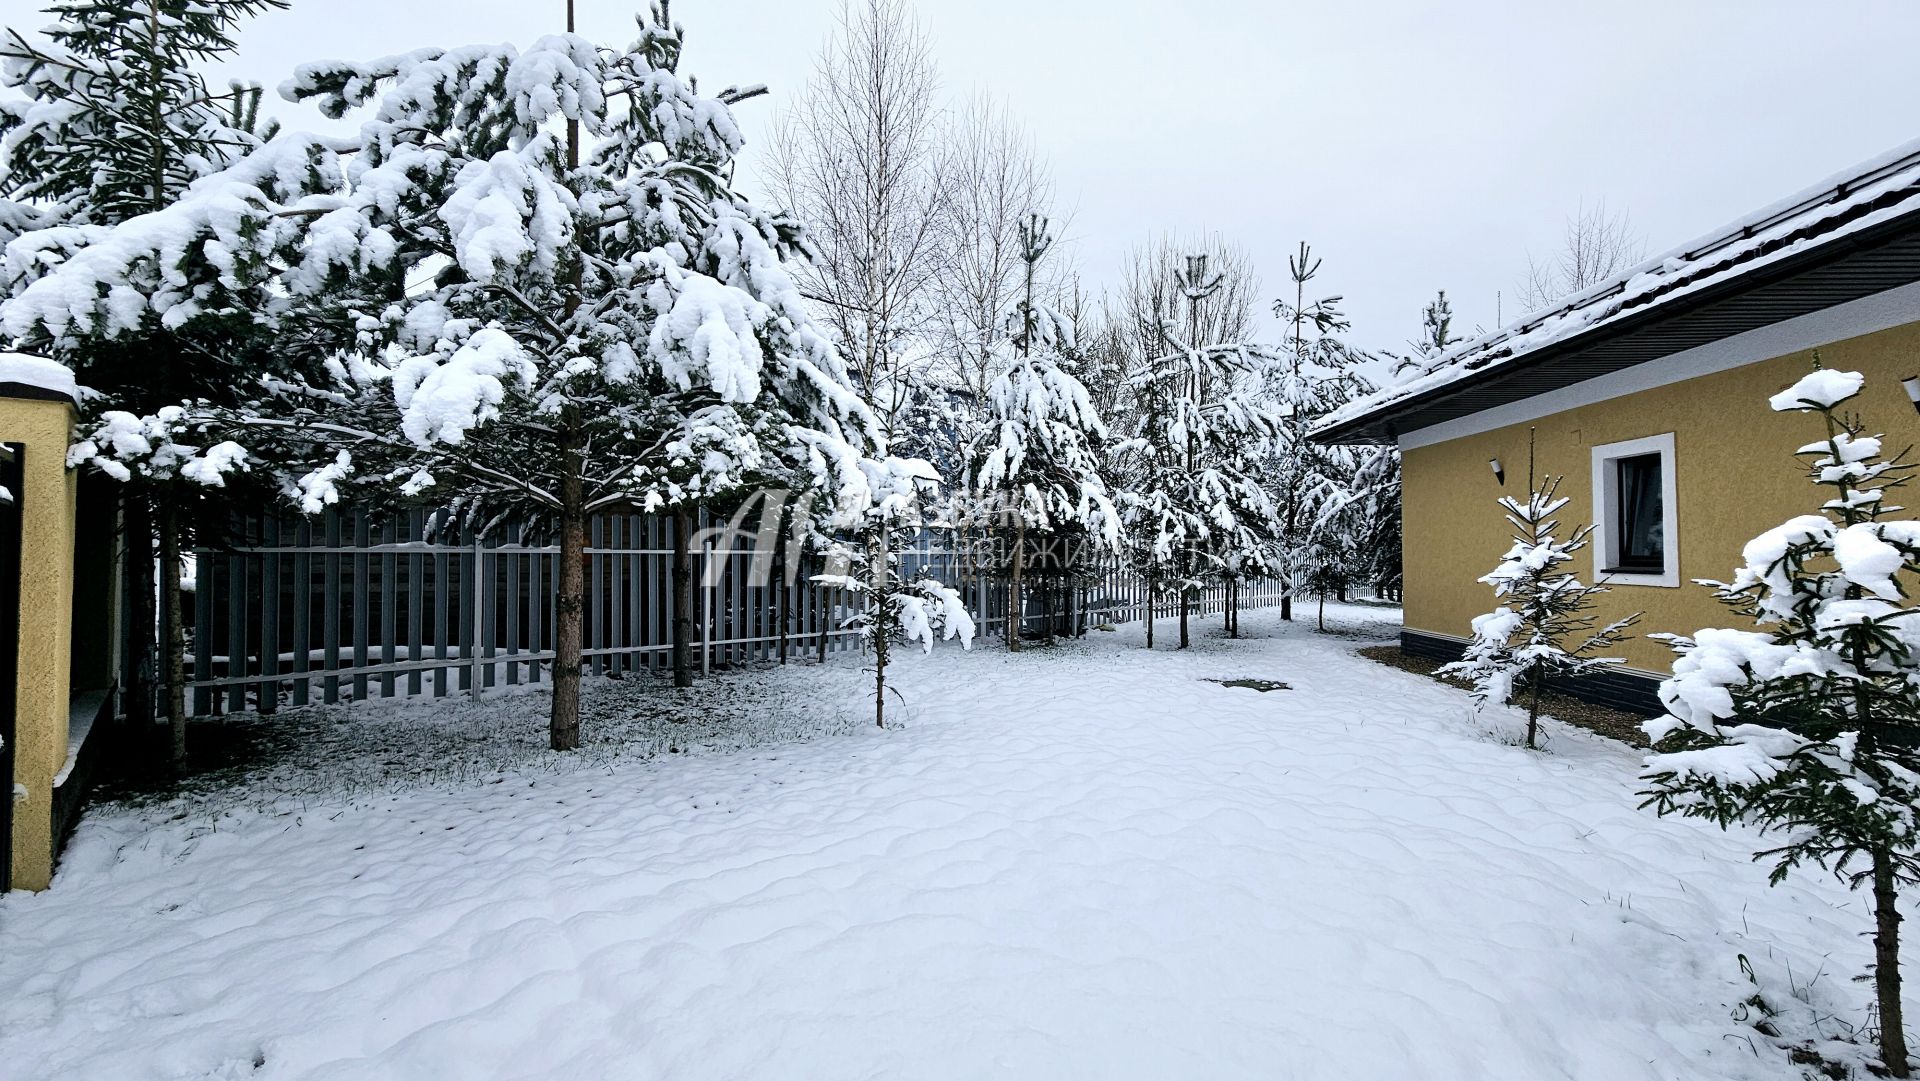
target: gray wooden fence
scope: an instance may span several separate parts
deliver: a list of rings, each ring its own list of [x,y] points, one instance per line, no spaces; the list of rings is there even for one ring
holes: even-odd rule
[[[315,518],[255,516],[238,521],[229,545],[196,550],[188,685],[190,712],[199,715],[354,699],[446,696],[544,680],[554,656],[558,546],[547,537],[530,544],[512,527],[481,537],[458,531],[428,533],[425,512],[336,511]],[[845,592],[810,581],[821,569],[811,556],[780,580],[767,573],[772,553],[756,548],[753,535],[720,533],[726,544],[693,547],[695,662],[704,672],[749,663],[811,657],[858,647],[857,633],[843,628]],[[664,669],[671,650],[671,518],[622,513],[597,517],[588,525],[584,657],[591,675]],[[1076,633],[1092,623],[1139,619],[1146,599],[1145,581],[1109,560],[1099,576],[1064,588],[1034,582],[1025,601],[1023,632],[1052,621],[1055,633]],[[925,571],[960,590],[983,636],[998,634],[1006,621],[1006,581],[980,568],[951,532],[927,530],[900,556],[903,574]],[[1259,580],[1241,587],[1243,609],[1278,604],[1279,583]],[[1225,594],[1214,588],[1194,602],[1197,614],[1220,612]],[[1163,595],[1159,611],[1164,617],[1178,611]]]

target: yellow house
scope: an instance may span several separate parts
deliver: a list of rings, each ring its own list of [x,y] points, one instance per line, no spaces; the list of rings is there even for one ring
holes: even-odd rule
[[[66,460],[78,392],[65,368],[38,358],[0,353],[0,771],[11,780],[11,794],[0,807],[0,888],[42,889],[49,884],[60,845],[78,815],[89,777],[108,742],[117,654],[117,576],[114,572],[112,503],[109,491],[87,491]]]
[[[1611,704],[1656,711],[1654,689],[1673,655],[1648,632],[1685,633],[1737,619],[1694,579],[1728,579],[1746,540],[1796,514],[1815,512],[1824,497],[1791,452],[1822,435],[1803,414],[1771,412],[1766,399],[1804,375],[1816,349],[1826,367],[1864,372],[1867,387],[1851,405],[1894,449],[1919,442],[1920,369],[1920,141],[1865,163],[1489,335],[1451,348],[1411,380],[1353,403],[1322,421],[1313,437],[1324,443],[1396,443],[1403,454],[1405,612],[1402,647],[1411,654],[1452,658],[1462,653],[1472,618],[1494,606],[1490,587],[1478,582],[1510,544],[1511,531],[1493,501],[1526,491],[1530,446],[1536,472],[1564,477],[1563,529],[1593,523],[1593,542],[1577,568],[1584,580],[1609,584],[1601,616],[1645,612],[1639,637],[1618,649],[1627,664],[1570,690]]]

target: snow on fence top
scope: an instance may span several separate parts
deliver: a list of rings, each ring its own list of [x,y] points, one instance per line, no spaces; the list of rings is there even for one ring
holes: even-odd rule
[[[63,364],[48,359],[21,353],[0,352],[0,385],[19,384],[65,396],[79,403],[82,393],[71,370]]]
[[[1779,259],[1840,238],[1920,208],[1920,140],[1912,141],[1640,264],[1615,277],[1527,315],[1501,329],[1455,346],[1410,375],[1405,381],[1356,400],[1322,418],[1314,434],[1327,432],[1416,397],[1503,365],[1553,344],[1742,275]]]

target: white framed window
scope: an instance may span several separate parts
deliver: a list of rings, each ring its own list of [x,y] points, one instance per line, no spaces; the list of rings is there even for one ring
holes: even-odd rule
[[[1594,509],[1594,579],[1608,584],[1679,587],[1679,566],[1674,433],[1595,446],[1592,450]]]

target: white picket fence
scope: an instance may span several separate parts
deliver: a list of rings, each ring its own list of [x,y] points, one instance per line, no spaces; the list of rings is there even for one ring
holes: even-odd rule
[[[558,543],[518,544],[515,528],[499,529],[486,538],[464,534],[428,541],[424,512],[385,515],[345,510],[310,519],[257,516],[236,523],[233,544],[196,550],[188,704],[195,715],[378,698],[440,697],[544,680],[553,659]],[[843,628],[845,593],[810,581],[818,565],[795,566],[780,580],[767,572],[773,556],[754,547],[752,535],[724,534],[728,545],[694,547],[694,662],[703,671],[816,657],[860,646],[856,633]],[[671,651],[671,519],[642,515],[605,515],[590,522],[586,558],[585,660],[592,675],[666,668]],[[1036,583],[1028,589],[1022,630],[1032,633],[1052,618],[1055,633],[1078,633],[1091,624],[1139,619],[1146,599],[1145,581],[1109,560],[1105,574],[1063,590]],[[927,570],[962,593],[984,637],[999,634],[1006,618],[1006,582],[980,569],[949,533],[927,529],[901,557],[903,573]],[[1278,604],[1279,583],[1261,580],[1242,585],[1243,609]],[[1220,611],[1225,592],[1215,588],[1194,602],[1199,615]],[[1161,616],[1178,614],[1172,600],[1161,597]]]

